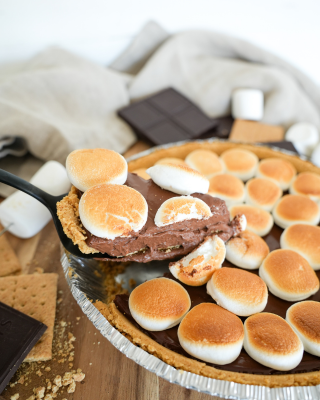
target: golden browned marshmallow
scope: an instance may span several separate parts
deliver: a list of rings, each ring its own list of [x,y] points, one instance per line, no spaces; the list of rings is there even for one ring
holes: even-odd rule
[[[242,347],[244,335],[243,325],[240,319],[236,316],[223,308],[211,303],[201,303],[193,308],[183,319],[178,329],[178,334],[179,342],[186,352],[199,359],[209,362],[221,365],[227,364],[235,360],[240,353]]]
[[[187,163],[182,159],[174,157],[166,157],[159,160],[155,163],[155,165],[170,164],[175,164],[187,166]]]
[[[279,226],[284,229],[294,224],[301,223],[313,225],[318,225],[320,218],[320,208],[318,204],[312,200],[305,196],[297,195],[285,195],[277,202],[274,208],[272,213],[274,218],[275,223]]]
[[[290,370],[296,367],[301,361],[303,354],[303,346],[299,338],[287,322],[279,316],[271,313],[261,313],[250,316],[246,320],[244,326],[245,334],[244,343],[244,347],[247,353],[255,360],[261,364],[277,370],[284,371]]]
[[[159,331],[168,329],[178,324],[191,307],[191,301],[188,292],[179,283],[167,278],[157,278],[148,281],[140,285],[133,290],[129,298],[129,306],[132,316],[140,326],[151,331]]]
[[[275,183],[269,179],[261,178],[253,178],[246,183],[245,190],[246,193],[245,198],[245,203],[255,206],[259,207],[269,212],[271,211],[276,203],[282,195],[282,191],[280,187]]]
[[[244,184],[240,179],[233,175],[229,174],[217,174],[209,179],[210,184],[208,194],[214,197],[218,197],[225,201],[228,207],[235,204],[243,203],[245,196]]]
[[[133,170],[132,173],[134,173],[141,177],[142,178],[146,180],[148,180],[152,178],[147,174],[146,170],[148,169],[144,168],[138,168],[140,169]]]
[[[267,285],[271,293],[280,298],[287,301],[297,301],[305,299],[317,292],[319,289],[319,280],[316,274],[307,261],[300,255],[294,251],[290,250],[280,249],[270,253],[263,262],[259,270],[259,275]]]
[[[185,162],[192,168],[196,170],[208,178],[209,178],[218,173],[224,173],[224,167],[219,157],[213,152],[209,150],[202,149],[198,149],[193,151],[186,157]]]
[[[300,338],[304,346],[305,351],[316,356],[320,357],[320,303],[315,301],[303,301],[298,303],[294,304],[287,310],[286,317],[287,322],[288,322]]]
[[[169,269],[173,276],[185,284],[192,286],[199,286],[205,284],[210,278],[216,269],[220,268],[225,258],[226,251],[224,241],[215,235],[206,237],[205,239],[197,248],[177,262],[173,262],[169,264]]]
[[[101,184],[93,187],[87,190],[82,196],[79,203],[79,212],[81,221],[85,228],[95,236],[112,240],[119,236],[124,237],[129,235],[131,231],[138,231],[146,224],[148,213],[148,206],[146,200],[139,192],[134,189],[124,185],[108,184]]]
[[[116,152],[111,150],[97,148],[99,149],[82,149],[71,152],[68,156],[66,162],[66,168],[68,176],[71,182],[75,187],[84,192],[91,187],[96,185],[105,183],[120,184],[124,184],[127,178],[127,163],[123,156]]]
[[[285,249],[289,249],[294,251],[298,253],[308,261],[311,267],[315,270],[320,270],[320,227],[316,226],[312,226],[307,224],[295,224],[285,229],[281,236],[280,240],[281,248]]]
[[[266,306],[268,297],[268,292],[267,287],[263,280],[256,275],[246,271],[236,268],[230,268],[224,267],[215,271],[207,284],[207,291],[216,302],[219,305],[233,313],[240,316],[248,316],[263,311]]]
[[[259,268],[264,259],[266,258],[269,253],[269,248],[266,242],[259,236],[251,231],[246,230],[240,233],[239,236],[231,238],[226,244],[226,259],[230,262],[237,266],[242,268],[251,270]]]
[[[310,172],[304,172],[299,174],[295,178],[290,187],[290,194],[305,195],[311,199],[315,201],[320,201],[320,175]]]
[[[246,218],[247,222],[247,229],[255,233],[260,236],[264,236],[268,234],[272,228],[274,223],[273,218],[268,212],[258,207],[253,206],[245,204],[241,205],[236,205],[229,207],[231,218],[233,218],[238,214],[244,214]]]
[[[256,175],[257,177],[266,178],[271,180],[280,186],[281,190],[287,190],[294,178],[297,172],[294,166],[289,162],[285,160],[278,158],[267,158],[260,161],[257,171]]]
[[[254,153],[247,150],[239,149],[234,148],[226,151],[221,154],[221,159],[223,163],[225,168],[225,172],[232,174],[244,181],[245,181],[253,177],[256,171],[258,163],[258,157]]]

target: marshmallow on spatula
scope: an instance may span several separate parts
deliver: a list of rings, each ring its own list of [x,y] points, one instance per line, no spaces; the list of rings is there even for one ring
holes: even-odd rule
[[[264,98],[262,90],[252,89],[235,89],[232,94],[232,114],[233,118],[237,119],[248,120],[253,120],[257,121],[261,120],[263,116]]]
[[[200,286],[208,282],[215,270],[219,269],[224,261],[226,252],[225,245],[222,239],[215,235],[216,236],[208,236],[197,248],[177,262],[173,262],[169,264],[169,268],[172,275],[183,283],[192,286]]]
[[[38,233],[51,219],[51,215],[47,208],[37,200],[22,192],[18,191],[10,196],[0,204],[0,220],[3,226],[7,226],[12,224],[8,231],[18,237],[26,239],[31,237]],[[30,183],[52,195],[56,196],[66,193],[70,187],[70,183],[64,166],[55,161],[49,161],[43,165],[31,179]]]
[[[150,168],[146,171],[151,177],[156,184],[162,188],[178,194],[185,195],[189,195],[193,193],[200,193],[204,194],[208,192],[209,186],[209,180],[198,172],[189,167],[183,165],[175,164],[158,164]]]
[[[314,125],[310,123],[301,122],[295,124],[290,127],[286,133],[285,138],[288,141],[292,142],[299,153],[310,157],[313,150],[319,141],[319,134],[317,129]]]

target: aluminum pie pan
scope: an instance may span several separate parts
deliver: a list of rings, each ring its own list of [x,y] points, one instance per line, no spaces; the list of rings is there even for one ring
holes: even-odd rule
[[[105,288],[103,284],[103,274],[100,269],[98,261],[79,258],[67,253],[62,249],[61,263],[69,286],[73,296],[86,316],[101,333],[107,339],[120,351],[138,364],[162,378],[172,383],[207,394],[227,399],[242,400],[320,400],[320,385],[314,386],[297,386],[278,388],[271,388],[263,386],[241,384],[237,383],[209,378],[189,372],[178,370],[140,348],[131,342],[109,323],[107,319],[102,315],[89,299],[105,301]],[[122,282],[124,287],[129,289],[129,279],[134,278],[139,283],[160,275],[167,270],[168,262],[164,261],[154,261],[152,266],[144,264],[136,263],[131,267],[127,267],[124,273],[117,277],[118,282]],[[150,154],[158,150],[182,145],[189,142],[184,141],[158,146],[140,153],[129,158],[128,162]],[[298,156],[293,152],[281,149],[275,146],[267,146],[270,148],[288,155]],[[194,142],[222,142],[226,140],[213,139],[199,140]]]

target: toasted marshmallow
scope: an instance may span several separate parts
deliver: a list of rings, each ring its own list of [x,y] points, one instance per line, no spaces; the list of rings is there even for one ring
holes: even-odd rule
[[[295,178],[291,185],[289,190],[291,194],[301,195],[305,195],[316,202],[320,202],[320,175],[310,172],[304,172],[299,174]]]
[[[191,305],[191,301],[188,292],[178,283],[171,279],[161,277],[147,281],[134,289],[130,295],[129,300],[129,308],[132,315],[136,322],[145,329],[151,331],[160,331],[168,329],[178,324],[189,310]]]
[[[285,229],[281,236],[280,240],[280,244],[282,249],[289,249],[294,251],[298,253],[307,260],[311,267],[315,270],[320,270],[320,227],[316,226],[312,226],[307,224],[295,224]]]
[[[255,360],[261,364],[277,370],[284,371],[290,370],[296,367],[300,362],[302,358],[304,349],[301,341],[295,332],[285,320],[279,316],[271,313],[260,313],[247,318],[244,325],[245,334],[244,343],[244,348],[249,355]]]
[[[181,165],[188,166],[186,162],[182,159],[174,157],[166,157],[159,160],[155,163],[155,165],[172,164],[176,164]]]
[[[144,168],[138,168],[140,169],[133,170],[132,173],[134,173],[141,177],[142,178],[146,180],[148,180],[152,178],[147,174],[146,170],[148,169]]]
[[[210,208],[205,202],[197,198],[190,196],[182,196],[178,197],[174,197],[167,200],[160,206],[155,216],[155,225],[159,227],[167,225],[174,223],[192,219],[206,219],[212,216]]]
[[[189,167],[177,164],[159,164],[150,168],[146,171],[151,177],[156,184],[162,188],[178,194],[184,195],[188,195],[194,193],[200,193],[204,194],[208,192],[209,186],[209,182],[207,178],[206,178],[198,172],[194,170]]]
[[[229,240],[226,244],[226,259],[230,262],[239,267],[250,270],[258,269],[263,261],[269,253],[269,248],[267,244],[261,237],[250,231],[246,230],[246,231],[240,233],[239,237],[234,237]]]
[[[257,177],[269,179],[279,185],[282,190],[287,190],[292,182],[297,172],[294,166],[289,162],[285,160],[278,158],[267,158],[260,161],[257,171],[256,175]]]
[[[303,344],[305,351],[316,356],[320,357],[320,303],[315,301],[304,301],[292,305],[287,311],[286,315],[286,319],[293,329],[297,334],[301,340]]]
[[[297,195],[285,195],[277,202],[274,208],[272,213],[274,218],[275,223],[279,226],[284,229],[294,224],[301,223],[312,225],[317,225],[320,220],[320,207],[317,203],[305,196]]]
[[[230,363],[236,359],[239,355],[242,347],[244,335],[243,325],[241,321],[238,317],[226,310],[212,303],[201,303],[193,308],[183,319],[178,329],[178,334],[179,342],[186,352],[195,357],[204,361],[216,364],[223,365]]]
[[[254,176],[257,168],[258,162],[258,157],[252,152],[247,150],[239,149],[234,148],[226,151],[221,154],[221,159],[225,167],[225,172],[229,173],[235,176],[244,181],[248,180]]]
[[[224,173],[224,167],[219,157],[213,152],[209,150],[202,149],[198,149],[193,151],[186,157],[185,162],[192,168],[196,170],[208,178],[209,178],[218,173]]]
[[[282,190],[277,184],[270,180],[263,178],[253,178],[246,183],[245,190],[245,203],[251,205],[259,207],[269,212],[272,210],[277,201],[281,198],[282,194]]]
[[[79,213],[81,221],[85,228],[92,234],[98,237],[113,240],[117,237],[125,237],[129,236],[131,231],[137,232],[146,224],[148,213],[148,206],[146,200],[139,192],[132,188],[124,185],[108,184],[101,184],[93,187],[87,190],[82,196],[79,203]]]
[[[230,206],[236,204],[243,203],[245,196],[244,184],[240,179],[233,175],[229,174],[217,174],[209,179],[210,185],[208,194],[214,197],[218,197],[226,202],[227,206]]]
[[[236,268],[229,268],[225,267],[214,272],[207,284],[207,293],[216,301],[218,305],[239,316],[248,316],[263,311],[266,306],[268,298],[268,292],[267,287],[263,280],[256,275]]]
[[[173,262],[169,264],[169,268],[172,275],[183,283],[192,286],[200,286],[208,282],[215,270],[219,269],[224,261],[226,252],[224,241],[215,235],[213,235],[205,238],[205,239],[197,248],[177,262]]]
[[[66,168],[69,179],[74,186],[83,192],[93,186],[106,183],[115,184],[124,184],[127,179],[128,168],[127,163],[123,156],[116,152],[111,150],[98,148],[96,149],[82,149],[71,152],[68,156],[66,162]]]
[[[259,270],[259,275],[267,285],[271,293],[280,298],[287,301],[298,301],[303,300],[316,293],[319,289],[319,280],[316,274],[307,261],[307,260],[294,251],[290,250],[280,249],[270,253],[263,262]]]
[[[229,210],[231,218],[238,214],[244,214],[246,218],[247,222],[247,229],[255,233],[260,236],[264,236],[268,234],[272,228],[274,223],[273,218],[268,212],[258,207],[253,206],[245,204],[241,205],[235,205],[230,207]]]

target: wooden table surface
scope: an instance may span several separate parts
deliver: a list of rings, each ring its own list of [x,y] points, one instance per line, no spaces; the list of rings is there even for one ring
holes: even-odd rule
[[[164,400],[172,399],[209,400],[217,398],[180,387],[163,380],[126,357],[104,338],[82,312],[72,295],[66,282],[60,262],[60,244],[58,236],[51,221],[41,232],[31,239],[23,240],[7,234],[8,239],[19,257],[24,273],[33,273],[37,267],[43,268],[44,272],[55,272],[59,274],[58,293],[58,298],[62,299],[57,308],[56,322],[64,321],[68,322],[68,329],[76,338],[74,345],[75,354],[73,364],[73,369],[81,368],[86,375],[83,385],[78,383],[75,393],[71,394],[64,393],[58,395],[57,399],[80,400]],[[16,393],[20,394],[19,400],[26,400],[31,394],[34,387],[45,386],[45,379],[52,379],[57,375],[70,370],[67,365],[58,363],[58,359],[39,364],[39,368],[50,367],[52,371],[46,372],[41,368],[43,375],[39,377],[35,373],[31,373],[32,381],[28,386],[18,384],[13,387],[7,387],[0,397],[7,400]],[[146,144],[138,142],[126,155],[130,155],[147,148]]]

